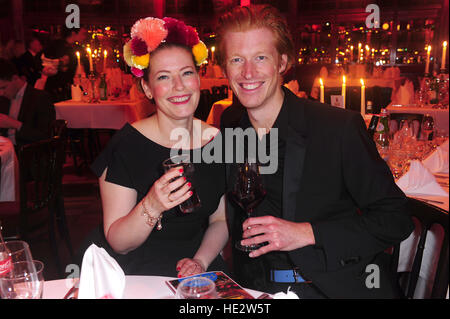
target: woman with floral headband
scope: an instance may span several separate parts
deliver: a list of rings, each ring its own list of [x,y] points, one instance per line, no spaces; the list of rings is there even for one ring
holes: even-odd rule
[[[176,178],[180,173],[180,168],[174,168],[163,174],[161,165],[180,141],[171,139],[171,134],[180,129],[189,134],[189,152],[200,151],[209,143],[213,142],[218,130],[192,118],[200,99],[200,82],[197,68],[206,58],[208,54],[206,47],[199,39],[195,29],[173,18],[147,18],[136,21],[131,31],[131,39],[124,47],[124,58],[134,75],[140,79],[140,83],[147,97],[155,101],[156,113],[131,125],[127,124],[115,135],[106,148],[92,166],[99,179],[103,208],[103,231],[107,242],[126,274],[164,275],[181,277],[203,272],[210,268],[214,270],[224,269],[225,265],[219,253],[227,242],[228,234],[225,217],[223,196],[225,187],[224,170],[222,164],[194,162],[196,181],[195,188],[201,200],[201,207],[191,213],[182,214],[177,206],[192,195],[189,183],[183,178]]]

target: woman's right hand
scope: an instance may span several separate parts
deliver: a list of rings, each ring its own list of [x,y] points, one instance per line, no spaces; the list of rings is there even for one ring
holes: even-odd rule
[[[144,199],[145,205],[150,211],[159,215],[160,214],[186,201],[193,194],[190,190],[191,186],[189,182],[186,182],[186,178],[182,176],[183,172],[182,167],[175,167],[170,170],[160,177],[153,185],[147,195]],[[178,191],[172,192],[177,189]]]

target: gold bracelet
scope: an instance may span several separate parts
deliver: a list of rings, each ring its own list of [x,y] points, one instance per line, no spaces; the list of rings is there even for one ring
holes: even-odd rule
[[[156,228],[157,230],[161,230],[162,228],[161,220],[162,218],[162,214],[161,214],[157,217],[152,217],[149,212],[145,206],[144,201],[145,203],[145,198],[142,202],[143,212],[140,214],[145,217],[146,217],[146,222],[149,226],[154,227],[156,223],[157,224]]]

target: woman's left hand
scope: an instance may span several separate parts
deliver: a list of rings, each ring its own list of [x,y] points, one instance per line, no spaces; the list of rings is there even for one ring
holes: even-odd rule
[[[184,258],[177,263],[176,269],[178,272],[178,277],[185,277],[205,272],[206,268],[201,261],[197,259],[185,258]]]

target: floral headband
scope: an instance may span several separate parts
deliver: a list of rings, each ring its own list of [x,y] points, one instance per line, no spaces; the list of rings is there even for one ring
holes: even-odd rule
[[[143,70],[149,66],[150,53],[160,46],[160,44],[165,42],[185,45],[191,48],[197,66],[201,65],[208,57],[208,50],[205,44],[199,38],[197,33],[193,27],[187,25],[183,22],[176,19],[167,17],[162,19],[147,17],[148,18],[138,20],[133,26],[131,30],[131,40],[124,45],[123,50],[124,60],[131,68],[132,73],[137,77],[142,77],[144,74]]]

